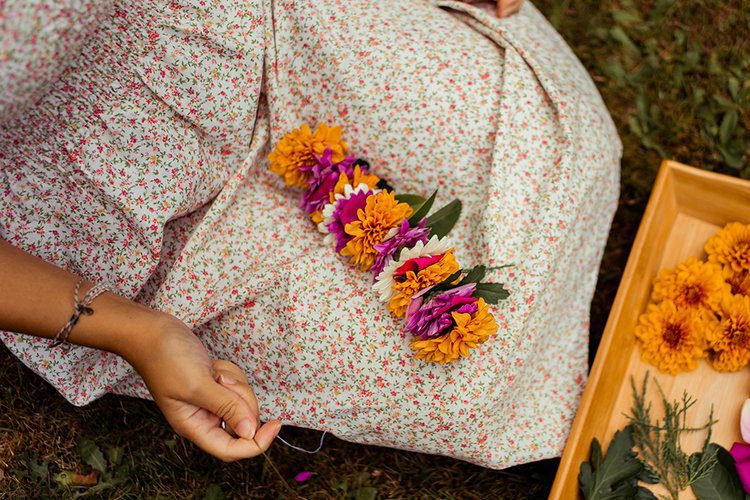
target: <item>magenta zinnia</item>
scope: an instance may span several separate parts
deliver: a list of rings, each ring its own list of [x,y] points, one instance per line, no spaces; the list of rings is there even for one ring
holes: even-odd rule
[[[308,188],[303,195],[301,201],[301,206],[307,213],[311,213],[321,209],[329,202],[329,193],[333,191],[340,176],[343,172],[349,177],[353,177],[355,157],[351,155],[345,157],[341,162],[333,162],[333,152],[330,147],[326,149],[322,156],[315,156],[316,161],[313,165],[299,167],[300,171],[310,175],[308,182]]]
[[[437,337],[451,330],[456,325],[452,313],[459,313],[474,314],[477,310],[477,298],[472,296],[476,289],[476,283],[469,283],[438,294],[423,304],[423,296],[429,292],[430,288],[421,291],[411,298],[406,313],[406,329],[415,336],[424,339]]]
[[[336,195],[335,201],[331,204],[326,205],[323,211],[324,221],[318,226],[330,235],[325,238],[330,241],[332,238],[335,245],[336,252],[340,252],[353,237],[345,231],[347,225],[357,220],[359,211],[365,208],[368,198],[378,192],[361,183],[357,188],[352,188],[347,184],[344,195]]]

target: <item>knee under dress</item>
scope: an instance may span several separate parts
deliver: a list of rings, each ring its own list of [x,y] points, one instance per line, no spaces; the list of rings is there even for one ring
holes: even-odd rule
[[[234,361],[245,370],[258,395],[263,418],[331,432],[346,440],[447,455],[497,469],[560,454],[586,377],[589,306],[618,191],[621,146],[611,120],[591,79],[561,38],[528,1],[518,15],[499,20],[489,10],[447,0],[276,0],[134,1],[67,0],[51,6],[36,0],[5,3],[0,49],[0,237],[33,254],[94,281],[108,280],[122,295],[178,316],[200,336],[212,355]],[[347,265],[324,241],[298,206],[298,195],[268,170],[267,154],[283,134],[305,123],[341,124],[351,149],[400,192],[427,194],[439,187],[438,204],[460,197],[465,209],[451,235],[461,264],[514,265],[489,275],[509,288],[511,298],[492,307],[500,331],[469,357],[443,366],[414,359],[401,325],[377,300],[369,275]],[[0,337],[12,352],[74,404],[83,405],[107,393],[149,397],[141,379],[121,357],[91,349],[49,350],[47,341],[5,331]]]

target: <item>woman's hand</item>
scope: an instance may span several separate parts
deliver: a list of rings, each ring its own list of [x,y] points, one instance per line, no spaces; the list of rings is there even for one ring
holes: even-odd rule
[[[281,427],[281,422],[272,421],[260,426],[258,403],[254,393],[241,369],[229,361],[212,361],[201,342],[182,322],[165,314],[157,323],[158,327],[150,342],[143,346],[133,345],[122,353],[142,376],[155,401],[174,430],[180,435],[188,439],[205,451],[224,461],[230,461],[257,456],[268,449]],[[222,427],[223,420],[226,428]]]
[[[518,12],[522,6],[525,0],[497,0],[496,3],[497,7],[496,8],[498,17],[507,17]],[[463,0],[464,2],[469,3],[478,3],[486,0]]]
[[[281,423],[273,420],[260,427],[258,404],[243,372],[230,361],[211,361],[202,343],[185,324],[172,316],[112,293],[103,293],[92,302],[93,315],[81,315],[70,336],[70,342],[115,353],[128,360],[143,378],[155,401],[175,431],[193,442],[205,451],[223,460],[229,461],[256,456],[267,449],[280,429]],[[72,296],[78,277],[27,253],[0,239],[0,329],[52,339],[70,317],[72,310]],[[94,284],[86,282],[80,291],[81,298]],[[226,422],[227,428],[222,428],[222,420]]]

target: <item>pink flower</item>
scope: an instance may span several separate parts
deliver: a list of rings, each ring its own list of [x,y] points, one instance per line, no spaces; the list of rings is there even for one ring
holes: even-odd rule
[[[437,337],[446,333],[456,325],[452,313],[463,313],[474,314],[477,310],[477,298],[472,296],[476,289],[476,283],[469,283],[437,294],[427,302],[423,302],[424,295],[428,293],[431,288],[424,289],[413,296],[410,301],[406,313],[406,329],[415,336],[424,340]]]
[[[742,485],[746,493],[750,493],[750,445],[743,443],[734,443],[730,451],[731,454],[735,461],[735,467]]]
[[[338,179],[342,172],[345,172],[349,177],[353,177],[355,157],[350,155],[340,162],[334,164],[332,160],[333,154],[331,148],[326,148],[322,156],[315,156],[316,161],[313,165],[300,167],[299,170],[303,172],[310,172],[311,176],[308,181],[308,188],[302,196],[301,206],[307,213],[311,213],[322,208],[325,204],[329,203],[329,194],[334,188]],[[361,170],[366,167],[360,166]]]
[[[332,221],[327,226],[328,232],[336,237],[336,252],[340,252],[353,237],[345,232],[346,225],[354,221],[358,220],[358,211],[365,208],[368,197],[375,192],[371,190],[365,190],[356,192],[346,199],[337,200],[332,216]]]

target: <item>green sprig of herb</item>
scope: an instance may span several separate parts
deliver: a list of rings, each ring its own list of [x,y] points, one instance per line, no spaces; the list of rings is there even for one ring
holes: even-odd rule
[[[714,420],[712,407],[707,423],[699,427],[688,427],[687,422],[687,411],[695,405],[696,400],[684,392],[682,398],[669,403],[658,381],[654,381],[659,391],[664,408],[663,420],[652,421],[651,404],[646,398],[649,376],[647,372],[639,390],[631,376],[633,403],[628,425],[616,433],[605,456],[597,439],[592,440],[590,461],[582,463],[578,479],[581,492],[586,500],[609,500],[652,499],[656,498],[649,490],[639,485],[639,481],[649,484],[662,484],[669,493],[660,497],[667,500],[677,500],[680,492],[691,486],[698,500],[741,500],[746,499],[731,454],[725,449],[711,441]],[[702,451],[688,455],[682,450],[680,442],[683,434],[706,431]]]
[[[707,423],[699,427],[687,427],[687,411],[696,404],[696,400],[685,392],[680,400],[669,402],[657,380],[655,383],[659,391],[664,408],[664,418],[652,424],[651,403],[646,401],[646,393],[649,377],[647,372],[639,391],[631,377],[631,385],[633,392],[633,405],[628,419],[633,430],[633,441],[647,467],[654,473],[658,480],[667,490],[669,495],[663,498],[677,499],[680,492],[699,479],[709,474],[717,463],[715,448],[709,448],[713,425],[717,422],[713,418],[713,406]],[[706,430],[706,436],[701,453],[691,457],[682,450],[680,443],[682,434],[697,432]]]

